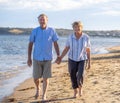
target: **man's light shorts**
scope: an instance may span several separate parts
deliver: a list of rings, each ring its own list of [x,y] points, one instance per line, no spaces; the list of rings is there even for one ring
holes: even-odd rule
[[[51,60],[41,61],[33,60],[33,78],[36,79],[43,77],[44,78],[51,78],[52,75],[51,70]]]

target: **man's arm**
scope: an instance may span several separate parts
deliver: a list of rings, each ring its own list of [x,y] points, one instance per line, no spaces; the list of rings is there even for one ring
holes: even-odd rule
[[[28,45],[28,58],[27,62],[28,66],[31,66],[32,64],[31,54],[32,52],[33,42],[30,42]]]
[[[58,58],[60,55],[59,47],[57,41],[54,42],[54,47]]]

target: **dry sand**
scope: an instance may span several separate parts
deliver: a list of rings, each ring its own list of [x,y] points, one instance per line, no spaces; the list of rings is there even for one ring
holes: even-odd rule
[[[116,47],[114,47],[107,49],[111,52],[107,54],[92,55],[91,64],[91,68],[90,70],[86,70],[85,75],[83,90],[83,94],[82,97],[72,98],[73,94],[73,90],[72,89],[70,80],[68,72],[67,62],[64,62],[59,65],[55,64],[52,65],[53,76],[50,80],[49,88],[47,94],[47,99],[49,100],[44,103],[120,103],[120,46]],[[35,99],[34,97],[35,91],[35,87],[32,78],[31,78],[27,80],[15,89],[14,93],[10,96],[5,98],[3,102],[4,103],[41,103],[41,99]]]

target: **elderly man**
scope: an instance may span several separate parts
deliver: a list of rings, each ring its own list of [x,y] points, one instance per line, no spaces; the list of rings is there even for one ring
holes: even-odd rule
[[[28,59],[27,63],[29,67],[30,66],[32,65],[32,61],[31,57],[33,45],[34,45],[33,58],[33,74],[34,82],[36,86],[36,91],[35,98],[38,98],[40,89],[39,84],[40,83],[39,80],[41,78],[43,78],[43,86],[42,99],[45,100],[46,98],[46,93],[49,82],[48,77],[49,79],[52,75],[51,74],[51,68],[52,52],[52,44],[54,44],[54,46],[57,56],[58,59],[59,57],[59,47],[57,42],[58,38],[57,34],[53,28],[47,26],[48,18],[45,14],[40,14],[38,17],[38,19],[40,26],[32,30],[32,32],[30,36],[28,48]]]

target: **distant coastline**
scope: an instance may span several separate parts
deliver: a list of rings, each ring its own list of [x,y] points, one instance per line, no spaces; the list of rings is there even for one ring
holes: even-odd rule
[[[33,28],[16,28],[4,27],[0,27],[0,35],[30,35]],[[107,37],[120,37],[120,30],[105,30],[107,31],[103,30],[104,31],[100,30],[101,31],[97,30],[99,31],[95,30],[84,30],[86,31],[82,31],[86,33],[90,36],[100,36],[104,37],[102,36]],[[56,30],[58,34],[58,35],[62,36],[66,36],[72,33],[73,31],[70,29],[63,29],[59,28],[61,29],[56,29]]]

